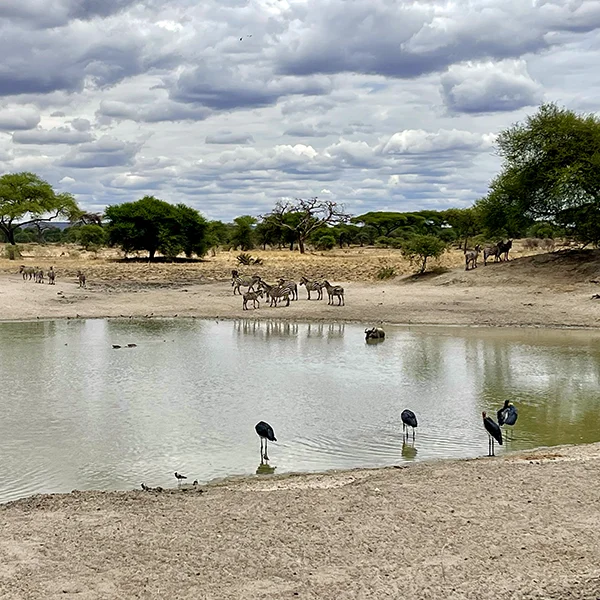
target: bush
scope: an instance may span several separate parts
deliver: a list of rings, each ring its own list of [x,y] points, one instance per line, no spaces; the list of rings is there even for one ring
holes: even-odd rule
[[[321,250],[330,250],[336,246],[336,241],[333,235],[322,235],[315,243],[316,249]]]
[[[396,272],[395,267],[391,266],[381,267],[380,269],[376,274],[376,278],[380,280],[384,280],[392,278],[396,275]]]
[[[19,245],[7,245],[5,249],[5,256],[10,260],[16,260],[14,259],[19,258],[22,256]]]
[[[446,243],[438,237],[433,235],[415,235],[405,241],[402,247],[402,253],[410,259],[411,263],[420,262],[420,267],[419,274],[425,271],[428,258],[438,258],[446,249]]]

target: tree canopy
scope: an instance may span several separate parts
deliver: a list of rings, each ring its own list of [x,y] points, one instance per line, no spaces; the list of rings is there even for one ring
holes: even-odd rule
[[[593,115],[581,115],[553,104],[543,104],[535,115],[528,117],[524,123],[518,123],[500,133],[497,140],[498,152],[503,159],[502,172],[491,182],[489,194],[477,203],[485,224],[490,231],[501,231],[515,236],[538,220],[545,220],[563,226],[575,237],[586,243],[597,243],[600,239],[600,133],[600,119]]]
[[[272,212],[267,215],[261,216],[262,220],[269,219],[282,228],[292,231],[296,236],[300,252],[304,254],[306,241],[312,232],[324,225],[332,225],[347,222],[351,216],[345,213],[343,207],[332,201],[321,201],[316,197],[308,199],[297,198],[294,203],[288,202],[278,202]]]
[[[136,250],[147,250],[152,261],[157,251],[172,259],[182,252],[189,257],[194,253],[201,257],[207,251],[207,222],[196,210],[183,204],[173,205],[151,196],[147,196],[137,201],[107,207],[105,215],[109,222],[107,228],[109,244],[120,246],[126,253]]]
[[[72,195],[66,193],[56,194],[51,185],[33,173],[27,172],[13,173],[0,176],[0,229],[10,244],[15,245],[15,231],[28,225],[51,221],[60,216],[70,219],[76,219],[80,211]]]

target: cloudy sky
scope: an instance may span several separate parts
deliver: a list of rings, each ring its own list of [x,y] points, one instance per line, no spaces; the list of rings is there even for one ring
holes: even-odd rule
[[[348,211],[437,209],[469,205],[483,194],[500,164],[493,147],[495,133],[536,110],[541,101],[552,101],[584,113],[600,111],[600,0],[51,0],[0,0],[0,173],[28,170],[38,173],[61,191],[72,192],[87,210],[102,211],[106,205],[139,199],[146,194],[194,206],[210,219],[230,220],[237,215],[266,213],[278,199],[315,196],[343,202]]]

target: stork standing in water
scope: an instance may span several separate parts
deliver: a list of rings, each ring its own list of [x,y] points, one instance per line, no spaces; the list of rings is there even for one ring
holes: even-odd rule
[[[418,425],[417,420],[415,413],[407,409],[404,409],[401,414],[401,418],[403,425],[403,436],[406,429],[406,437],[408,437],[408,427],[412,427],[413,437],[413,441],[415,438],[415,430]]]
[[[486,412],[482,412],[483,422],[485,428],[487,432],[489,437],[488,452],[488,456],[495,456],[494,449],[494,440],[498,442],[499,445],[502,445],[502,432],[500,426],[496,423],[489,417],[486,416]]]
[[[268,461],[267,447],[268,441],[277,441],[273,429],[267,422],[261,421],[255,425],[255,429],[261,440],[261,461],[263,460]],[[263,439],[264,441],[264,454],[263,451]]]
[[[515,424],[517,420],[518,416],[518,412],[516,408],[509,400],[505,400],[503,407],[497,411],[498,422],[499,426],[507,425],[511,427],[511,440],[512,438],[512,428]],[[506,430],[506,437],[508,440],[508,430]]]

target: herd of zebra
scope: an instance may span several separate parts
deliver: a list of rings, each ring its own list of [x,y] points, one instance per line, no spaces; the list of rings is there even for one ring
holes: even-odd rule
[[[485,247],[483,250],[484,266],[486,266],[489,258],[494,257],[494,262],[502,261],[504,260],[508,261],[509,252],[512,247],[512,241],[510,238],[507,242],[501,241],[494,245]],[[476,245],[474,250],[465,250],[465,270],[477,268],[477,262],[481,249],[481,245]]]
[[[248,310],[248,302],[252,301],[254,309],[260,307],[260,299],[270,300],[270,307],[276,307],[281,300],[286,300],[285,306],[290,306],[290,301],[298,300],[298,285],[303,285],[307,291],[307,299],[311,301],[311,292],[317,295],[316,299],[320,301],[323,297],[323,287],[327,290],[329,305],[333,305],[336,297],[338,306],[345,305],[344,294],[344,287],[337,285],[332,285],[326,280],[311,280],[305,277],[300,278],[299,284],[292,280],[280,278],[276,284],[268,284],[259,275],[241,276],[237,270],[232,270],[232,280],[233,294],[239,293],[243,298],[243,310]],[[243,293],[240,288],[247,288],[247,292]]]
[[[24,265],[20,265],[19,273],[22,275],[24,281],[32,280],[36,283],[44,284],[45,273],[43,269],[36,267],[27,267]],[[49,285],[55,285],[56,273],[52,265],[47,272],[48,282]],[[77,273],[77,279],[80,287],[86,287],[86,276],[80,269]]]

